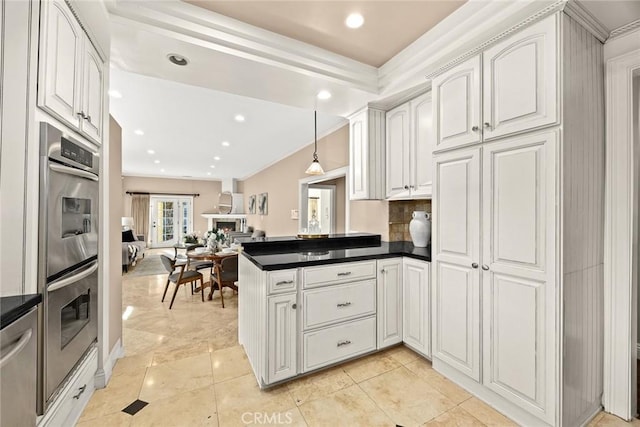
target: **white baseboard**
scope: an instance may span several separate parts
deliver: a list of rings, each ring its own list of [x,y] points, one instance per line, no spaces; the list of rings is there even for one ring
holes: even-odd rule
[[[107,360],[105,360],[103,369],[98,369],[95,376],[95,385],[96,389],[104,388],[108,383],[112,374],[116,361],[124,356],[124,348],[122,345],[121,338],[119,338],[111,351]]]

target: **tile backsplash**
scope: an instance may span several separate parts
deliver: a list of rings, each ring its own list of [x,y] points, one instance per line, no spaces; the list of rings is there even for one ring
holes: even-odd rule
[[[417,210],[425,211],[431,214],[431,200],[403,200],[399,201],[389,201],[389,241],[411,241],[411,237],[409,231],[409,224],[411,220],[412,213]]]

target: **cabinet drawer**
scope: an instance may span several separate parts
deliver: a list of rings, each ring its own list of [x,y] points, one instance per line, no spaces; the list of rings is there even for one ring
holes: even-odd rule
[[[355,262],[349,263],[333,264],[326,266],[305,268],[303,271],[304,288],[306,289],[334,283],[349,282],[372,278],[376,277],[376,260],[371,261]]]
[[[293,269],[291,270],[285,270],[279,271],[269,272],[268,277],[268,293],[269,295],[289,292],[293,292],[297,290],[297,270]]]
[[[303,292],[303,326],[305,330],[376,313],[376,280],[370,280],[358,282],[307,291]]]
[[[362,354],[372,351],[376,349],[376,317],[367,318],[304,334],[303,341],[303,372],[307,372]]]

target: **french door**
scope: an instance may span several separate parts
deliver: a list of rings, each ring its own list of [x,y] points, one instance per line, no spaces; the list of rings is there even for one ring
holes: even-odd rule
[[[151,207],[150,212],[150,247],[169,247],[182,241],[183,236],[193,230],[193,197],[170,197],[150,196]]]

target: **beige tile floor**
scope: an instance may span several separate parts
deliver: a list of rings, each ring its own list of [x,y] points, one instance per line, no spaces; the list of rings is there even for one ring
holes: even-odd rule
[[[117,362],[108,386],[95,392],[79,420],[78,426],[230,426],[253,425],[320,426],[512,426],[512,422],[433,370],[429,362],[405,347],[397,347],[266,390],[259,389],[245,354],[237,341],[237,296],[225,289],[225,309],[221,308],[219,296],[202,304],[199,294],[192,296],[187,288],[181,289],[172,310],[168,310],[168,302],[160,303],[166,275],[127,278],[123,279],[123,310],[130,306],[130,316],[123,321],[123,339],[126,356]],[[610,415],[600,414],[590,425],[605,426],[623,426],[628,424]],[[132,416],[121,411],[137,398],[150,404]],[[640,426],[639,419],[631,425]]]

